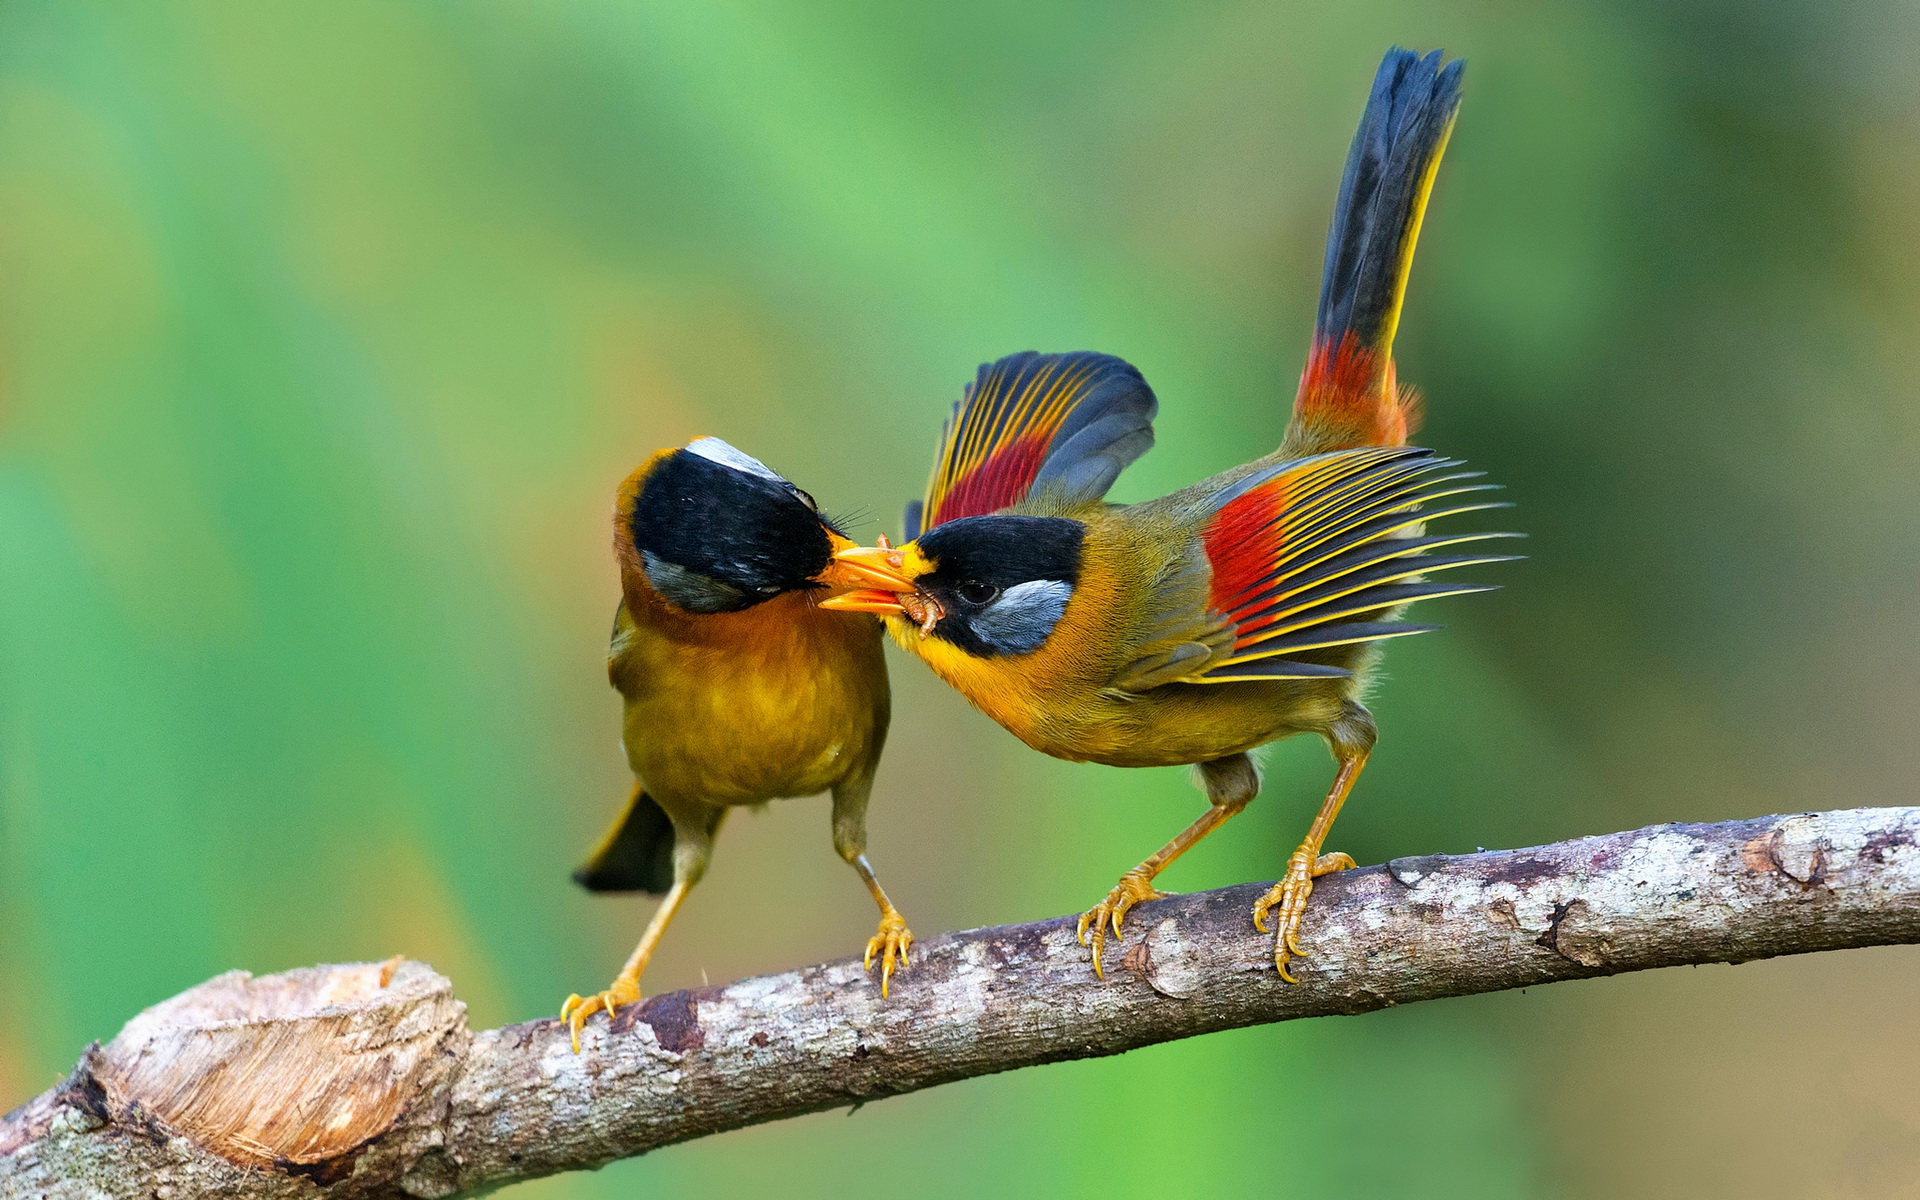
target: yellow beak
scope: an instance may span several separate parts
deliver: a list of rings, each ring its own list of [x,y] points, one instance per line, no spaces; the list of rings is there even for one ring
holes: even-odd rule
[[[871,612],[888,615],[905,611],[899,596],[917,591],[915,584],[899,571],[905,559],[901,551],[888,546],[860,547],[849,544],[836,550],[833,563],[818,579],[831,587],[851,589],[819,602],[819,607],[834,610]]]
[[[903,573],[908,549],[890,547],[883,537],[877,547],[850,546],[836,550],[833,565],[820,577],[822,582],[853,589],[819,602],[821,608],[875,613],[885,616],[903,615],[919,626],[924,635],[945,615],[942,606],[931,596],[919,590],[915,582]]]

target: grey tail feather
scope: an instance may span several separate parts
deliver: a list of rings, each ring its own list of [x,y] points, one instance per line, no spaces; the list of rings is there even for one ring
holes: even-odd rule
[[[1362,347],[1376,346],[1385,323],[1398,308],[1407,235],[1416,223],[1424,201],[1422,187],[1459,106],[1463,59],[1442,64],[1440,50],[1424,56],[1395,46],[1383,59],[1349,152],[1328,237],[1316,328],[1317,336],[1336,343],[1349,332]]]
[[[668,815],[637,783],[625,811],[585,862],[572,873],[573,880],[591,892],[645,892],[659,895],[669,890],[673,882],[674,827]]]

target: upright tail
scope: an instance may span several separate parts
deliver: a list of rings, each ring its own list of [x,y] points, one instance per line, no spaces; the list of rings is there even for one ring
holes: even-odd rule
[[[1329,233],[1314,338],[1282,452],[1289,458],[1352,447],[1403,445],[1417,422],[1417,395],[1396,385],[1391,349],[1422,218],[1460,102],[1461,59],[1442,65],[1440,50],[1424,56],[1395,47],[1383,59],[1349,153]]]

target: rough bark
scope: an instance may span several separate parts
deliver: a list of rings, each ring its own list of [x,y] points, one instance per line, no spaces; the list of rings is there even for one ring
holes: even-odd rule
[[[1104,982],[1092,975],[1069,918],[949,934],[923,941],[886,1002],[854,959],[658,997],[589,1025],[578,1056],[554,1019],[471,1033],[449,983],[423,964],[322,966],[259,979],[232,972],[136,1016],[107,1047],[91,1046],[66,1082],[0,1119],[0,1197],[450,1197],[548,1173],[587,1168],[708,1134],[1028,1065],[1104,1054],[1227,1028],[1652,968],[1920,940],[1920,809],[1888,807],[1706,825],[1670,825],[1524,850],[1404,859],[1323,879],[1309,908],[1300,986],[1276,979],[1269,940],[1252,930],[1248,913],[1264,883],[1169,898],[1135,910]]]

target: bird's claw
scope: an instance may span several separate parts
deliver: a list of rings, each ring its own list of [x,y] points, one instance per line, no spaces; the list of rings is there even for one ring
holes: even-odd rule
[[[1357,864],[1350,856],[1338,852],[1313,857],[1311,848],[1304,845],[1289,858],[1287,874],[1255,904],[1253,911],[1254,926],[1262,932],[1268,932],[1268,919],[1275,907],[1280,909],[1274,929],[1275,938],[1274,961],[1280,977],[1289,984],[1298,982],[1288,969],[1288,958],[1306,958],[1309,954],[1301,947],[1298,937],[1300,924],[1316,878],[1340,870],[1351,869]]]
[[[611,1022],[620,1007],[640,1001],[641,995],[637,982],[617,978],[607,989],[596,995],[585,997],[572,993],[564,1003],[560,1012],[560,1020],[570,1031],[573,1052],[580,1052],[580,1031],[593,1012],[605,1010]]]
[[[876,935],[869,940],[863,965],[870,970],[877,956],[882,966],[882,997],[886,999],[896,957],[901,968],[909,964],[908,952],[915,939],[899,912],[889,908],[881,917]]]
[[[1108,924],[1116,940],[1120,936],[1123,918],[1136,904],[1165,897],[1167,894],[1153,888],[1148,877],[1140,873],[1131,871],[1124,875],[1104,899],[1079,917],[1076,936],[1082,946],[1090,946],[1093,968],[1096,976],[1103,979],[1102,953]]]

